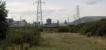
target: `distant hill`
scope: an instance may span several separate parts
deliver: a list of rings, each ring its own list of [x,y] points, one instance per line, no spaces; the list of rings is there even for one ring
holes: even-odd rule
[[[89,22],[96,21],[106,18],[106,16],[86,16],[84,17],[83,17],[72,22],[69,24],[75,24],[76,25],[77,24]]]

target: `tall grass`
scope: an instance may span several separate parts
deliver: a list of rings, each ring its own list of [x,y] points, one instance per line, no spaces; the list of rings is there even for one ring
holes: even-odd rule
[[[30,47],[39,45],[40,38],[40,34],[39,30],[33,27],[16,27],[18,28],[14,27],[16,28],[10,28],[7,34],[6,39],[1,42],[1,46],[4,48],[12,47],[17,46],[22,46],[20,48],[23,48],[24,46],[24,45],[28,44],[29,46]],[[24,49],[20,49],[22,50]]]

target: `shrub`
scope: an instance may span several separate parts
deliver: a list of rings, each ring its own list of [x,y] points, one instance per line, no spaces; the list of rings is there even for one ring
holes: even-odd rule
[[[75,25],[71,25],[67,26],[69,27],[69,32],[76,33],[77,33],[80,27],[81,26]]]
[[[66,26],[62,27],[60,27],[58,28],[58,32],[69,32],[69,28]]]
[[[81,28],[79,32],[82,34],[84,34],[90,36],[105,36],[106,34],[106,19],[102,19],[102,20],[94,22],[85,23],[82,28]]]
[[[35,30],[37,29],[31,28],[26,28],[28,29],[20,28],[12,28],[9,32],[6,38],[5,42],[9,45],[16,44],[16,45],[20,45],[26,43],[30,44],[31,46],[34,45],[39,45],[40,35],[41,34],[37,31]]]

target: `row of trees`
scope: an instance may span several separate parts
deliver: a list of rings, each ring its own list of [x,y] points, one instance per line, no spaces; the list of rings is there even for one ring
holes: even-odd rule
[[[79,30],[80,33],[85,34],[89,36],[106,36],[106,19],[102,19],[102,20],[94,22],[85,23],[83,27]]]
[[[58,32],[69,32],[76,33],[80,33],[84,35],[93,36],[106,36],[106,19],[102,19],[102,20],[91,22],[86,23],[82,23],[78,25],[71,25],[63,27],[59,27]]]

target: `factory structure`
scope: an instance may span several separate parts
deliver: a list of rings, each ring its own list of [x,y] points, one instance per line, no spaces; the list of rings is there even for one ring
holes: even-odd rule
[[[57,23],[53,23],[52,20],[53,19],[48,18],[50,19],[46,19],[46,24],[45,22],[44,27],[58,27],[59,25],[58,21]]]
[[[9,27],[23,27],[27,25],[28,25],[27,21],[23,19],[24,20],[18,21],[16,21],[10,18],[11,19],[7,19],[7,23],[9,24]]]

